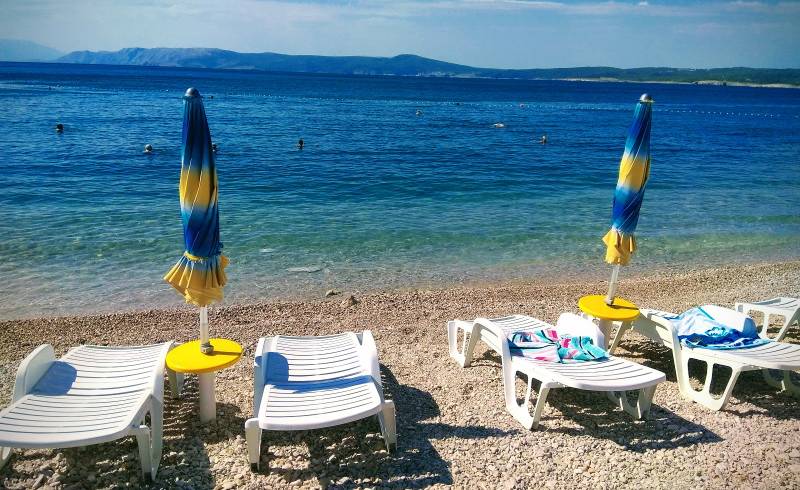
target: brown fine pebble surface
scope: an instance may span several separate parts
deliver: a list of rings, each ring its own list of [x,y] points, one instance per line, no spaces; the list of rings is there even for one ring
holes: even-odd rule
[[[743,373],[726,411],[712,412],[679,396],[670,353],[636,334],[629,334],[617,354],[668,373],[656,392],[650,420],[638,421],[615,409],[602,394],[566,389],[552,391],[539,430],[525,431],[504,409],[499,358],[479,343],[474,366],[461,370],[447,355],[446,320],[522,312],[554,323],[562,311],[575,311],[579,296],[605,292],[605,283],[566,278],[562,283],[519,282],[496,285],[370,293],[345,302],[340,295],[317,301],[278,301],[215,307],[211,312],[212,335],[238,340],[245,348],[245,358],[217,376],[218,421],[203,427],[197,419],[197,380],[189,376],[183,397],[166,401],[164,433],[165,443],[158,479],[151,488],[403,488],[424,487],[489,488],[800,488],[800,402],[765,385],[759,372]],[[374,331],[379,350],[386,394],[395,401],[398,413],[398,453],[386,454],[375,418],[325,430],[264,434],[261,474],[249,472],[242,427],[252,410],[252,356],[258,336],[279,334],[312,335],[367,329]],[[41,343],[52,343],[59,354],[80,343],[122,345],[193,339],[197,332],[197,311],[187,308],[94,316],[5,321],[0,324],[0,406],[9,403],[17,366],[24,356]],[[687,271],[668,271],[621,280],[619,293],[642,306],[678,312],[705,302],[731,306],[735,300],[760,299],[779,294],[800,296],[800,261]],[[0,475],[0,486],[11,488],[144,488],[135,440],[131,437],[81,449],[17,451]],[[786,341],[800,343],[800,328],[794,328]]]

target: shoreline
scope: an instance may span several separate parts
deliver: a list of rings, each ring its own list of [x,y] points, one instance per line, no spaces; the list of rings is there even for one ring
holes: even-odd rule
[[[595,82],[618,83],[664,84],[679,85],[719,86],[747,87],[756,88],[777,88],[800,89],[800,85],[782,83],[764,84],[732,81],[714,80],[682,81],[654,80],[634,80],[610,78],[560,78],[556,80],[579,82]]]
[[[428,280],[405,286],[362,287],[358,282],[351,287],[338,287],[333,281],[329,286],[309,288],[303,290],[289,291],[284,294],[255,297],[245,297],[231,300],[227,298],[221,303],[208,307],[216,311],[245,308],[275,304],[301,304],[341,300],[352,294],[358,297],[379,295],[399,296],[421,292],[440,294],[456,289],[473,290],[492,290],[508,288],[528,288],[580,286],[590,284],[599,289],[597,294],[606,292],[611,269],[604,263],[598,267],[578,272],[572,269],[553,269],[519,277],[509,277],[508,272],[484,277],[467,277],[460,279]],[[800,266],[800,258],[791,259],[736,263],[723,266],[715,263],[708,266],[694,264],[684,265],[672,264],[647,267],[635,264],[621,269],[620,283],[646,281],[653,278],[680,277],[689,274],[704,273],[733,268],[783,267]],[[91,309],[52,315],[38,314],[25,315],[13,318],[0,318],[0,327],[13,322],[104,317],[108,316],[149,314],[154,312],[173,313],[196,311],[195,307],[185,303],[172,290],[165,287],[165,295],[175,300],[170,304],[158,304],[151,307],[140,305]],[[326,296],[328,290],[338,291],[336,295]]]
[[[462,369],[449,357],[445,325],[450,319],[523,313],[554,323],[562,311],[576,311],[579,296],[604,293],[605,282],[568,278],[550,283],[510,282],[488,286],[466,286],[358,294],[356,304],[343,304],[344,295],[307,301],[268,301],[212,308],[210,316],[211,336],[235,339],[244,347],[244,359],[217,375],[217,423],[201,426],[197,417],[197,383],[191,376],[182,399],[166,398],[164,451],[157,486],[167,488],[272,488],[447,487],[472,488],[492,482],[507,489],[528,488],[537,482],[549,489],[567,485],[594,488],[772,488],[796,486],[800,472],[800,421],[797,416],[798,401],[767,387],[758,372],[742,374],[727,410],[714,413],[679,396],[670,352],[637,335],[626,336],[618,355],[665,372],[668,379],[657,388],[650,420],[637,421],[612,406],[602,394],[563,389],[550,395],[539,430],[525,431],[504,409],[498,357],[478,346],[473,367]],[[252,413],[252,353],[260,335],[319,335],[370,329],[376,338],[386,394],[396,402],[398,413],[398,453],[390,456],[383,449],[377,423],[370,419],[328,429],[298,432],[269,432],[261,454],[271,471],[251,474],[246,456],[243,423]],[[185,307],[124,313],[0,321],[0,407],[9,404],[18,362],[38,345],[49,341],[59,355],[79,343],[128,345],[197,338],[197,309]],[[800,260],[684,270],[621,278],[619,293],[639,305],[678,312],[705,302],[731,306],[734,301],[800,294]],[[83,450],[26,450],[16,454],[0,475],[0,488],[28,488],[45,484],[59,489],[91,482],[101,489],[142,486],[135,439],[128,438]],[[786,341],[800,343],[800,329],[792,329]],[[730,454],[750,455],[731,463]]]

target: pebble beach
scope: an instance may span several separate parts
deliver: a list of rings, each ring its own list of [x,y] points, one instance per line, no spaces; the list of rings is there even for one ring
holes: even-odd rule
[[[606,284],[569,276],[556,283],[535,280],[427,289],[412,289],[356,293],[346,291],[313,301],[289,300],[220,305],[209,310],[212,336],[234,339],[245,347],[245,355],[237,364],[217,375],[217,421],[204,426],[199,423],[197,379],[189,376],[181,398],[166,397],[164,450],[157,480],[150,485],[142,479],[134,437],[85,448],[17,451],[0,476],[0,487],[12,489],[65,488],[192,488],[196,489],[267,488],[594,488],[599,489],[628,488],[800,488],[800,402],[764,384],[760,372],[744,372],[725,411],[713,412],[680,396],[669,351],[636,334],[628,334],[616,354],[667,373],[667,380],[656,389],[649,420],[638,421],[613,406],[603,394],[564,389],[551,391],[539,429],[525,431],[504,409],[499,357],[479,343],[473,366],[462,370],[448,355],[446,329],[447,320],[522,313],[554,323],[562,311],[576,312],[578,297],[605,292]],[[252,473],[247,462],[243,424],[252,414],[252,357],[258,337],[278,334],[317,335],[371,329],[377,341],[386,396],[394,400],[397,408],[398,451],[388,455],[374,417],[328,430],[263,434],[261,473]],[[81,343],[116,345],[193,340],[197,334],[197,310],[186,307],[104,315],[44,318],[0,322],[0,407],[10,402],[17,365],[36,345],[52,343],[58,355]],[[620,283],[619,294],[642,306],[677,312],[708,302],[732,307],[734,301],[760,299],[779,295],[800,296],[800,261],[791,261],[687,270],[681,266],[637,276],[633,268]],[[800,329],[794,328],[785,341],[800,343]]]

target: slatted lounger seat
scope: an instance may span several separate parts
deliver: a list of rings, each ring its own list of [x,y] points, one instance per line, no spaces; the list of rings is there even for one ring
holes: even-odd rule
[[[245,422],[249,461],[253,471],[258,471],[261,449],[262,430],[283,431],[316,429],[340,425],[377,414],[388,451],[394,451],[396,440],[394,402],[384,399],[376,347],[370,330],[359,334],[350,332],[331,336],[305,337],[278,336],[259,339],[254,362],[254,417]]]
[[[0,413],[0,467],[8,461],[12,448],[62,448],[82,446],[107,442],[131,435],[137,437],[143,473],[148,480],[156,476],[162,449],[163,397],[163,381],[165,358],[172,342],[162,344],[132,347],[110,347],[86,345],[74,348],[56,361],[52,345],[47,344],[40,346],[24,359],[18,370],[11,405]],[[151,428],[143,424],[146,413],[150,414]]]
[[[507,410],[527,429],[537,428],[550,389],[568,387],[584,390],[606,392],[611,400],[625,411],[638,418],[642,418],[648,415],[653,395],[657,384],[665,380],[665,374],[633,362],[611,356],[604,360],[563,363],[540,361],[511,354],[507,336],[518,331],[527,331],[544,328],[555,328],[561,334],[592,336],[595,345],[603,345],[602,334],[591,321],[569,313],[563,313],[556,326],[521,314],[492,319],[478,318],[473,321],[455,320],[448,322],[449,353],[463,368],[470,365],[475,345],[480,339],[501,356],[505,400]],[[522,405],[516,401],[515,380],[518,372],[528,377],[527,391]],[[529,413],[533,379],[539,380],[541,384],[533,413]],[[639,396],[635,405],[629,402],[626,391],[639,390]]]
[[[673,324],[676,314],[652,309],[640,309],[640,317],[632,322],[630,327],[624,325],[617,333],[617,338],[621,339],[628,327],[672,350],[679,389],[682,395],[713,410],[720,410],[724,408],[729,399],[740,373],[746,371],[761,370],[766,381],[771,385],[782,389],[795,396],[800,396],[800,387],[791,380],[791,372],[800,370],[800,345],[778,342],[772,342],[759,346],[739,349],[717,350],[702,348],[693,348],[681,345]],[[714,365],[727,366],[733,371],[720,397],[711,396],[711,390]],[[691,386],[689,372],[689,362],[693,359],[705,362],[707,367],[703,388],[698,391]],[[720,307],[714,307],[719,312],[726,310],[728,315],[743,315],[735,311]],[[777,370],[782,372],[781,378],[776,380],[769,370]],[[714,313],[715,318],[719,318],[718,313]]]

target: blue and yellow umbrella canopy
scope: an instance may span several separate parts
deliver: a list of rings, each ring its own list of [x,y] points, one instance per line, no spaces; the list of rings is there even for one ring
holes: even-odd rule
[[[184,96],[184,115],[182,137],[182,160],[179,191],[185,246],[185,251],[180,259],[163,278],[185,297],[186,302],[202,307],[222,300],[226,277],[224,270],[229,260],[221,254],[222,247],[219,230],[218,183],[210,132],[201,96],[195,88],[189,88]]]
[[[650,143],[652,99],[645,93],[636,106],[633,123],[628,133],[624,152],[620,164],[619,175],[614,195],[612,217],[612,227],[603,239],[607,247],[605,260],[610,264],[627,265],[636,247],[634,234],[637,224],[650,169]]]

